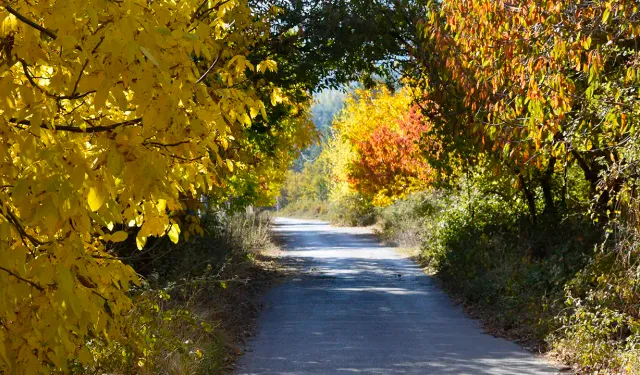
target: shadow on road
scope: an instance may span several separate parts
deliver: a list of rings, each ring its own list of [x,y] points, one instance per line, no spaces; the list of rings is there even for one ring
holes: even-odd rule
[[[251,342],[244,357],[240,360],[238,374],[343,374],[355,373],[378,374],[550,374],[558,372],[547,364],[511,342],[484,334],[476,322],[470,319],[441,292],[421,269],[407,259],[401,258],[391,249],[380,245],[374,236],[361,230],[346,228],[336,228],[316,222],[284,221],[274,228],[286,249],[281,261],[294,265],[300,271],[294,279],[273,289],[265,299],[266,307],[259,321],[259,333]]]

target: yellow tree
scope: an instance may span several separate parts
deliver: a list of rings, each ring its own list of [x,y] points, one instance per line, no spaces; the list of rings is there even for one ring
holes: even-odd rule
[[[136,0],[116,1],[94,0],[38,1],[3,1],[0,12],[0,290],[0,373],[45,373],[65,369],[67,360],[74,357],[83,364],[93,361],[85,342],[98,336],[109,340],[124,340],[127,332],[123,317],[131,307],[126,291],[139,280],[134,271],[109,254],[109,243],[125,241],[128,227],[137,228],[136,244],[142,249],[148,237],[167,235],[176,243],[181,230],[171,214],[184,209],[181,197],[194,196],[221,186],[221,181],[237,170],[229,146],[257,116],[267,117],[264,105],[254,87],[244,84],[248,71],[258,74],[277,69],[274,62],[266,60],[255,66],[246,60],[252,45],[268,34],[267,20],[255,20],[245,0]],[[283,100],[274,89],[273,102]]]

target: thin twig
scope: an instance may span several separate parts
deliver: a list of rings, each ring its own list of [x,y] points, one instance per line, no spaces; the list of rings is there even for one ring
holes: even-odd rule
[[[87,58],[82,68],[81,69],[71,94],[68,96],[72,97],[76,94],[80,81],[89,62],[89,58]],[[96,46],[94,48],[91,53],[92,55],[96,52],[99,47],[103,42],[105,38],[103,35],[100,40]]]
[[[219,53],[215,60],[206,72],[198,79],[196,83],[199,83],[203,81],[207,76],[207,75],[211,73],[214,68],[219,60],[221,53]]]
[[[1,266],[0,265],[0,270],[2,270],[6,272],[15,278],[26,283],[27,283],[32,286],[43,293],[45,290],[42,286],[34,282],[24,278],[9,270]]]
[[[43,243],[34,237],[28,234],[24,228],[21,224],[17,216],[9,209],[8,205],[5,205],[1,199],[0,201],[0,209],[2,209],[2,212],[0,212],[16,229],[23,238],[27,238],[34,246],[43,245]]]
[[[162,143],[158,142],[148,141],[150,142],[143,142],[146,144],[161,147],[166,147],[164,148],[171,147],[175,147],[183,144],[187,144],[191,142],[191,140],[184,140],[186,141],[181,141],[173,143],[167,144]]]
[[[59,95],[53,94],[48,91],[36,83],[33,76],[28,69],[28,65],[25,60],[21,59],[20,58],[20,62],[23,68],[23,71],[27,79],[31,85],[39,90],[49,97],[53,98],[57,100],[74,100],[83,98],[88,95],[92,94],[96,92],[96,90],[91,90],[87,92],[81,94],[65,95]]]

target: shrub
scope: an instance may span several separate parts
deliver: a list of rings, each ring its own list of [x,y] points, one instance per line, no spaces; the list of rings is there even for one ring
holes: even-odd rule
[[[348,226],[363,226],[372,225],[376,219],[376,211],[371,202],[361,196],[360,194],[351,192],[342,196],[338,200],[332,201],[329,207],[329,212],[331,220],[334,224]]]
[[[149,248],[126,260],[140,273],[146,276],[141,288],[133,291],[132,298],[135,306],[128,316],[129,337],[124,344],[97,339],[91,341],[88,345],[96,359],[93,366],[82,366],[78,363],[73,364],[73,373],[152,374],[215,374],[224,372],[229,360],[234,355],[235,325],[245,326],[256,310],[247,307],[251,302],[253,286],[248,283],[248,278],[258,277],[260,270],[253,261],[256,251],[272,246],[269,230],[270,216],[266,213],[229,213],[211,211],[202,219],[206,234],[175,245],[168,241],[158,241]]]
[[[278,214],[282,216],[286,216],[304,218],[318,219],[322,220],[329,219],[328,213],[329,207],[328,202],[305,198],[301,198],[297,200],[289,202]]]
[[[574,217],[562,219],[556,215],[541,216],[535,226],[528,219],[499,203],[488,199],[474,206],[475,215],[470,216],[465,204],[452,204],[440,213],[436,232],[424,245],[424,256],[437,268],[439,276],[449,288],[469,302],[490,313],[491,319],[498,330],[511,331],[516,336],[532,340],[542,346],[547,335],[559,325],[555,318],[564,306],[564,286],[586,263],[594,243],[599,240],[600,231],[588,222]]]
[[[403,199],[396,200],[393,204],[379,209],[378,221],[379,227],[379,234],[383,240],[402,247],[412,248],[414,247],[419,248],[421,244],[428,240],[428,236],[433,232],[434,215],[442,211],[443,206],[442,194],[431,192],[416,192]]]
[[[566,286],[566,308],[560,316],[561,330],[552,338],[557,350],[566,360],[577,364],[586,371],[602,373],[624,373],[635,374],[640,373],[640,313],[637,308],[640,304],[640,238],[634,229],[627,226],[620,226],[596,251],[589,264],[576,275]]]

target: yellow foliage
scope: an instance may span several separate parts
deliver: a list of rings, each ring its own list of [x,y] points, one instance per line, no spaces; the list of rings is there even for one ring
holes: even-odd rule
[[[198,195],[222,187],[222,179],[243,171],[243,166],[225,151],[259,112],[266,118],[265,107],[253,88],[235,85],[246,80],[246,72],[256,69],[246,58],[251,47],[269,31],[265,20],[256,21],[244,0],[141,0],[111,1],[93,0],[14,1],[0,8],[0,290],[0,372],[16,374],[48,373],[66,369],[69,358],[87,364],[94,360],[86,344],[90,336],[112,341],[126,340],[129,328],[124,318],[132,306],[126,292],[139,281],[135,271],[110,255],[106,243],[125,241],[128,234],[122,230],[109,234],[115,228],[136,227],[136,244],[142,249],[148,237],[168,235],[176,243],[180,235],[199,230],[196,224],[180,228],[170,215],[186,208],[180,197]],[[273,60],[258,64],[260,72],[277,69]],[[305,142],[305,134],[292,134],[290,143]],[[282,101],[281,92],[274,87],[271,100]]]
[[[413,101],[413,96],[409,88],[405,88],[401,89],[396,92],[391,92],[386,86],[380,85],[371,90],[365,89],[357,89],[345,99],[344,108],[340,115],[334,123],[334,129],[338,132],[340,136],[352,142],[366,138],[372,130],[382,124],[395,125],[405,116]]]

